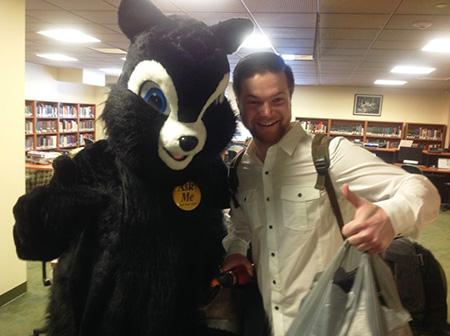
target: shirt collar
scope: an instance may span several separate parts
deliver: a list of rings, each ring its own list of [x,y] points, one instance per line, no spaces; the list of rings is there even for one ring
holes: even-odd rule
[[[299,122],[293,121],[291,123],[291,127],[289,131],[282,137],[278,143],[272,146],[277,146],[290,156],[293,154],[296,148],[300,141],[299,140],[308,135]],[[253,140],[252,140],[248,147],[247,152],[252,158],[254,160],[260,161],[256,154],[255,147]]]
[[[304,129],[303,129],[299,122],[295,122],[291,122],[291,128],[282,138],[278,143],[279,148],[283,150],[287,154],[290,156],[293,154],[300,141],[298,141],[308,135]]]

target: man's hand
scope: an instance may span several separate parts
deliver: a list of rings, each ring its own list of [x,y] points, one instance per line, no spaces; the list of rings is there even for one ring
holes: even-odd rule
[[[389,245],[395,236],[395,233],[389,218],[383,209],[370,202],[365,199],[359,197],[350,191],[347,183],[342,188],[343,195],[356,209],[353,220],[345,224],[342,230],[343,235],[347,238],[348,242],[359,250],[371,254],[375,254],[383,252]]]
[[[247,258],[241,254],[235,253],[236,254],[231,254],[226,257],[223,264],[221,268],[221,272],[226,272],[238,266],[244,266],[247,271],[248,274],[253,278],[254,274],[253,266]]]

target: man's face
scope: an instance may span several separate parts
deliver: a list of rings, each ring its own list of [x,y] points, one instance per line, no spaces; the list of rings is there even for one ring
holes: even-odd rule
[[[238,104],[240,111],[243,124],[247,127],[257,143],[269,147],[278,142],[290,128],[291,112],[291,102],[288,84],[284,73],[278,73],[267,72],[256,74],[242,81],[240,96],[238,98]]]

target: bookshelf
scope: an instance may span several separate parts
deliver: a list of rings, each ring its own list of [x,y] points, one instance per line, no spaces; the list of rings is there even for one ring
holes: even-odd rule
[[[442,124],[433,124],[383,121],[363,120],[330,119],[322,118],[318,118],[298,117],[297,119],[308,133],[325,133],[331,136],[343,136],[356,143],[360,143],[374,151],[386,152],[395,151],[398,147],[400,141],[404,139],[413,140],[413,144],[426,150],[445,147],[445,141],[447,126]]]
[[[95,104],[84,104],[72,103],[25,100],[25,150],[58,150],[71,149],[85,145],[85,139],[95,139]]]
[[[407,123],[405,129],[406,134],[405,139],[411,140],[419,146],[427,150],[435,148],[443,148],[446,134],[446,125],[434,124],[411,123]]]

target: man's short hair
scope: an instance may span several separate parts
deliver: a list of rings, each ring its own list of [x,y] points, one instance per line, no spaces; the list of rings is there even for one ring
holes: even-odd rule
[[[295,84],[292,69],[284,62],[283,58],[276,54],[271,52],[256,52],[248,55],[241,59],[236,66],[233,72],[233,89],[237,99],[240,95],[242,82],[246,79],[251,77],[256,74],[262,74],[267,72],[276,73],[284,73],[286,77],[288,84],[290,95],[292,96]]]

